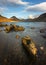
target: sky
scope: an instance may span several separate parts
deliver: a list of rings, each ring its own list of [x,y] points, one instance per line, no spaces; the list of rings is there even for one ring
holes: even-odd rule
[[[24,19],[23,18],[27,19],[25,18],[32,18],[32,19],[39,16],[40,14],[45,13],[46,13],[46,0],[0,0],[0,14],[8,18],[13,17],[11,16],[16,16],[16,17]]]

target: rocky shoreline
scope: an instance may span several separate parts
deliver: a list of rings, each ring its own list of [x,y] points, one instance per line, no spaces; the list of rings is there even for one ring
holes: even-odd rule
[[[5,29],[6,32],[15,31],[24,31],[25,29],[25,28],[21,26],[13,25],[11,24],[10,26],[6,26]]]

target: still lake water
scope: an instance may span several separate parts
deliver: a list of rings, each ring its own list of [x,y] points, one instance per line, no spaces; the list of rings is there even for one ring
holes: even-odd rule
[[[45,63],[46,59],[45,60],[46,56],[46,39],[41,36],[44,34],[46,34],[46,31],[44,33],[40,33],[40,29],[44,29],[45,28],[46,29],[46,22],[13,22],[9,23],[10,22],[6,23],[2,23],[2,24],[6,24],[10,25],[11,24],[15,24],[21,26],[22,26],[26,29],[24,31],[18,32],[12,31],[14,32],[7,33],[3,30],[6,29],[4,27],[0,27],[0,30],[2,30],[2,32],[0,32],[0,65],[46,65],[46,61]],[[27,56],[27,53],[26,55],[25,51],[22,46],[22,40],[21,42],[22,37],[27,36],[25,35],[29,35],[37,45],[38,47],[43,46],[44,48],[44,53],[42,57],[41,56],[42,60],[38,61],[35,61],[35,64],[32,63]],[[21,37],[18,39],[14,38],[17,36],[15,35],[19,35]],[[34,29],[32,29],[30,28],[34,27]],[[39,62],[44,62],[42,63]],[[45,55],[44,56],[44,54],[45,54]]]

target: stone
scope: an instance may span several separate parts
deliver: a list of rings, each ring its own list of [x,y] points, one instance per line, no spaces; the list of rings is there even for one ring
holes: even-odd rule
[[[44,50],[44,47],[42,46],[39,48],[42,50]]]
[[[6,24],[0,24],[0,27],[4,27],[8,25]]]
[[[16,35],[16,39],[19,39],[21,37],[18,35]]]
[[[46,34],[45,34],[43,35],[41,36],[46,39]]]
[[[24,36],[26,37],[22,38],[22,43],[25,48],[28,52],[34,56],[36,56],[37,52],[37,49],[35,44],[31,38],[29,37],[31,36]]]
[[[24,27],[20,26],[14,25],[14,30],[17,31],[24,31]]]
[[[31,27],[31,29],[35,29],[35,27]]]
[[[0,32],[2,31],[1,29]]]
[[[40,33],[44,33],[45,31],[45,29],[40,29]]]
[[[13,25],[12,24],[10,25],[5,27],[6,29],[5,30],[6,32],[15,31],[24,31],[25,28],[21,26]]]
[[[7,33],[10,32],[11,28],[10,26],[6,26],[6,29],[5,30]]]

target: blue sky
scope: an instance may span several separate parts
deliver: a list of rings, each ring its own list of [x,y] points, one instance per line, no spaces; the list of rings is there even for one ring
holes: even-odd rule
[[[0,0],[0,14],[9,18],[13,16],[15,16],[19,18],[34,18],[38,16],[43,13],[46,13],[46,0]]]

